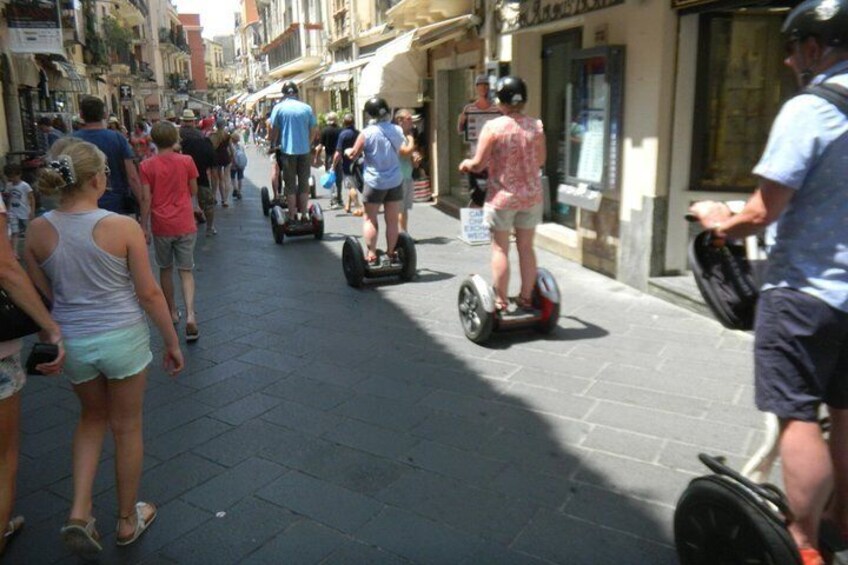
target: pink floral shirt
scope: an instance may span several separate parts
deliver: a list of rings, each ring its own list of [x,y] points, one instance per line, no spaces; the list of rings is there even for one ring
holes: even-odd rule
[[[543,198],[538,160],[537,139],[545,134],[541,120],[519,114],[511,116],[503,116],[490,121],[484,126],[483,131],[488,131],[494,138],[487,165],[489,177],[487,187],[486,203],[497,209],[528,209],[542,202]]]

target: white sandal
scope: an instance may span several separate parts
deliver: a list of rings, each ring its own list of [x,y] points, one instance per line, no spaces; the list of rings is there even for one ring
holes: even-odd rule
[[[116,536],[116,544],[119,546],[126,546],[135,542],[146,530],[154,521],[158,514],[158,509],[151,503],[141,502],[137,502],[135,506],[136,516],[137,520],[135,530],[131,537],[122,539]],[[150,507],[153,511],[149,518],[145,520],[141,511],[146,507]],[[119,517],[118,528],[120,525],[120,519],[129,520],[130,516]]]

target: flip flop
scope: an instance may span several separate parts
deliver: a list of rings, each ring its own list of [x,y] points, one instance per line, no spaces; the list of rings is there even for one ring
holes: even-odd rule
[[[70,519],[60,531],[63,542],[66,548],[73,553],[87,559],[92,558],[102,551],[103,547],[100,543],[100,536],[95,527],[95,519],[92,518],[88,521],[77,519]]]
[[[137,502],[135,508],[137,520],[135,530],[131,536],[127,538],[120,538],[116,537],[116,545],[121,546],[126,546],[131,544],[138,540],[138,539],[154,521],[158,514],[158,510],[154,504],[143,502]],[[146,506],[152,508],[153,512],[146,521],[142,515],[142,511]]]
[[[199,340],[199,329],[196,323],[186,323],[185,332],[185,337],[187,342],[193,342]]]
[[[25,524],[25,520],[24,517],[19,515],[12,518],[8,523],[5,533],[3,534],[4,538],[11,538],[17,534]]]

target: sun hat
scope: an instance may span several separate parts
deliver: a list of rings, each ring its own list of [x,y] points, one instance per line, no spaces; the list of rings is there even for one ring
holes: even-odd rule
[[[193,110],[186,108],[188,109],[184,109],[181,115],[181,120],[184,121],[194,121],[197,119]]]

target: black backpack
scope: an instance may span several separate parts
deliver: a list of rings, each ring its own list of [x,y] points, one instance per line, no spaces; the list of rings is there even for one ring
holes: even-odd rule
[[[758,273],[752,266],[747,256],[743,241],[727,241],[717,244],[710,231],[703,231],[690,242],[688,253],[690,266],[693,272],[696,283],[705,301],[716,318],[727,328],[741,330],[749,330],[753,328],[757,301],[759,296],[759,286]],[[848,88],[832,84],[820,84],[806,89],[802,94],[813,94],[826,100],[848,116]]]

